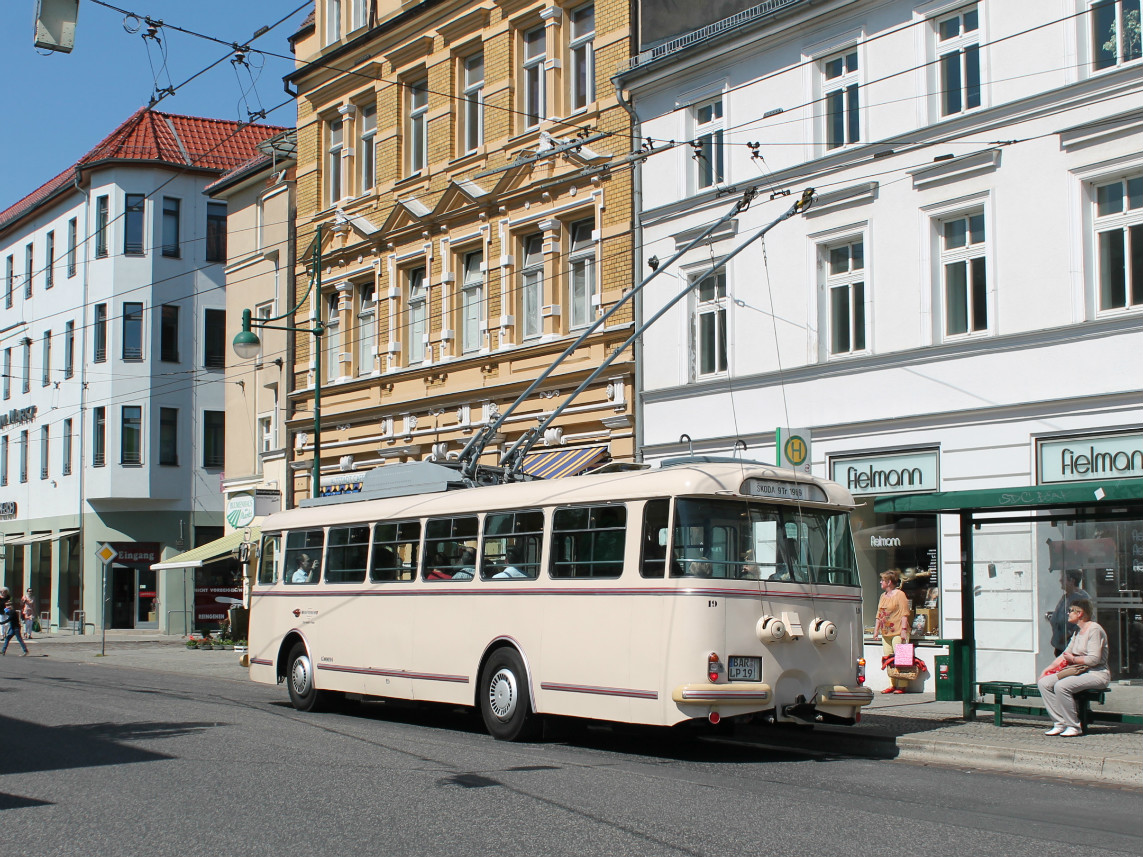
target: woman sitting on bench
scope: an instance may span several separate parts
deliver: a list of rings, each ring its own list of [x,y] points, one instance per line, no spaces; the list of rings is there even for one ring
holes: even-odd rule
[[[1103,690],[1111,684],[1108,663],[1108,638],[1104,629],[1092,619],[1093,607],[1089,599],[1078,599],[1070,606],[1068,618],[1078,629],[1059,658],[1043,671],[1037,682],[1045,706],[1054,721],[1053,727],[1044,733],[1049,736],[1074,737],[1082,734],[1075,697],[1078,692],[1089,690]]]

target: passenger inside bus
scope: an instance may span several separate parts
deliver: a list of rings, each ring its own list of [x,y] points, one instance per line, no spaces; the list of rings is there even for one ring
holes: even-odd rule
[[[530,576],[519,568],[518,564],[524,561],[518,548],[510,548],[506,555],[506,565],[502,570],[492,575],[493,578],[526,578]]]
[[[454,578],[452,567],[447,556],[439,552],[434,554],[429,565],[429,570],[425,575],[425,580],[450,580]]]
[[[713,571],[711,562],[703,556],[696,560],[690,561],[687,567],[686,575],[691,576],[705,578],[711,578]]]
[[[452,576],[453,580],[469,580],[474,577],[476,569],[476,551],[471,548],[465,548],[457,560],[457,564],[458,568]]]
[[[316,568],[313,559],[306,553],[298,554],[297,561],[297,566],[290,576],[289,581],[295,584],[301,584],[313,582],[316,577]]]

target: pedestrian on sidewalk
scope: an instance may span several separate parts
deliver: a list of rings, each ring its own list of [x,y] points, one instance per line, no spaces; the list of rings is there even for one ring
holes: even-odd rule
[[[27,639],[33,639],[33,629],[36,613],[36,600],[33,594],[32,588],[28,588],[21,602],[21,612],[24,623],[24,637]]]
[[[1089,599],[1079,599],[1073,603],[1069,611],[1069,620],[1077,626],[1077,630],[1061,656],[1042,672],[1037,682],[1045,707],[1054,721],[1053,727],[1044,733],[1049,736],[1074,737],[1082,734],[1075,695],[1081,691],[1106,689],[1110,683],[1110,673],[1108,665],[1108,638],[1104,629],[1093,620],[1093,605]]]
[[[19,643],[23,651],[21,656],[27,656],[28,650],[20,632],[20,617],[10,598],[4,601],[3,607],[3,611],[7,619],[7,631],[4,638],[2,650],[0,648],[0,655],[5,655],[11,639],[15,637]]]
[[[1069,610],[1075,602],[1081,599],[1090,599],[1089,595],[1082,588],[1082,572],[1073,568],[1062,573],[1062,584],[1064,591],[1054,610],[1045,614],[1045,618],[1050,622],[1052,633],[1051,642],[1056,656],[1060,656],[1078,627],[1069,619]]]
[[[896,645],[909,642],[909,618],[910,608],[908,598],[900,588],[900,572],[892,569],[880,574],[880,583],[883,593],[879,599],[876,624],[874,633],[881,636],[883,644],[883,668],[887,670],[893,663]],[[907,679],[895,679],[890,675],[890,685],[881,693],[905,693]]]

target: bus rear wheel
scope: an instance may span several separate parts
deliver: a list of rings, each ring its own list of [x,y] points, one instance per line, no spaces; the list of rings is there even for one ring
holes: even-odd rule
[[[291,650],[288,658],[286,680],[291,702],[295,709],[305,712],[316,712],[325,710],[330,707],[331,696],[329,692],[318,690],[315,685],[313,664],[304,644],[299,642]]]
[[[502,648],[493,653],[487,661],[481,674],[479,705],[483,721],[488,732],[496,739],[507,741],[527,740],[537,733],[539,721],[532,711],[527,686],[527,675],[519,654],[512,648]]]

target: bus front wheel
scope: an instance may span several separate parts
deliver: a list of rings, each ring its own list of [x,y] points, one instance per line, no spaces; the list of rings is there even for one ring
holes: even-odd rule
[[[317,690],[315,685],[313,664],[304,644],[298,642],[291,650],[288,658],[286,681],[291,702],[295,709],[305,712],[316,712],[327,708],[329,693]]]
[[[496,739],[507,741],[526,740],[536,733],[539,721],[532,711],[527,686],[527,676],[520,656],[513,648],[501,648],[489,657],[481,674],[480,695],[480,710],[487,731]]]

